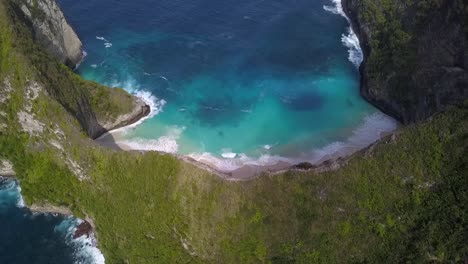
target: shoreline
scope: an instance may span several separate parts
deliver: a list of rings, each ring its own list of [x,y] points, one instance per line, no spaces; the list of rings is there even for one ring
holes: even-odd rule
[[[101,138],[108,136],[111,132],[115,132],[117,130],[128,127],[138,125],[138,123],[143,121],[150,116],[153,110],[148,102],[147,102],[142,98],[132,95],[136,98],[134,110],[130,113],[119,116],[116,121],[111,124],[103,124],[104,130],[94,138],[91,139],[95,140],[99,140]]]
[[[179,160],[193,165],[201,169],[218,176],[225,180],[234,181],[244,181],[251,180],[263,175],[277,175],[289,171],[299,171],[303,172],[316,171],[326,171],[341,167],[349,159],[356,154],[366,150],[388,137],[395,134],[400,126],[399,122],[380,108],[376,107],[383,115],[387,116],[396,122],[394,128],[388,131],[381,131],[376,139],[367,143],[361,145],[345,144],[342,148],[326,154],[313,162],[309,161],[285,161],[280,159],[271,164],[246,164],[234,169],[223,169],[215,165],[214,161],[202,157],[198,159],[193,158],[190,154],[186,155],[172,153],[153,150],[141,150],[135,149],[115,139],[114,134],[119,131],[134,127],[144,121],[156,109],[150,109],[149,113],[127,125],[110,130],[94,140],[102,146],[125,151],[141,151],[139,152],[153,151],[174,156]],[[338,12],[334,14],[343,16],[348,20],[351,33],[356,35],[359,41],[359,47],[362,54],[362,61],[359,66],[361,96],[372,105],[375,106],[375,104],[366,99],[362,92],[362,83],[364,79],[362,68],[366,61],[368,52],[368,48],[360,33],[355,20],[349,12],[346,0],[333,1]],[[146,99],[138,97],[141,101]],[[147,101],[146,106],[150,107]]]
[[[94,222],[91,218],[87,217],[83,219],[76,217],[73,213],[68,207],[64,206],[57,206],[49,203],[33,204],[29,206],[24,203],[23,197],[21,193],[21,185],[19,180],[15,174],[6,175],[0,174],[0,181],[5,180],[11,180],[15,181],[18,187],[18,191],[21,198],[21,202],[15,206],[22,208],[27,208],[31,213],[36,214],[50,214],[54,216],[61,216],[65,218],[68,217],[72,217],[76,219],[81,222],[81,223],[76,226],[72,234],[72,239],[77,239],[83,236],[87,236],[85,238],[96,237],[95,227]]]
[[[397,131],[400,125],[396,119],[386,114],[386,111],[376,107],[383,115],[387,116],[396,122],[393,129],[381,131],[375,140],[361,144],[352,144],[356,142],[348,142],[349,138],[344,142],[336,142],[344,145],[339,149],[332,150],[312,162],[310,161],[286,161],[280,159],[270,164],[256,164],[248,163],[236,168],[228,169],[224,169],[216,165],[216,161],[210,160],[210,157],[207,158],[202,156],[196,160],[191,154],[185,155],[153,150],[141,150],[135,149],[125,144],[114,138],[115,133],[135,126],[147,119],[145,118],[155,109],[150,109],[150,113],[142,117],[129,125],[110,130],[96,139],[96,142],[102,146],[125,151],[138,151],[142,152],[149,151],[154,151],[174,156],[179,160],[190,164],[230,181],[242,181],[251,180],[263,175],[275,175],[289,171],[300,171],[305,172],[312,171],[325,171],[342,166],[350,157],[371,147]],[[368,46],[363,38],[359,28],[356,24],[355,18],[349,12],[346,0],[334,0],[336,11],[336,15],[344,16],[349,23],[351,34],[355,34],[359,42],[359,48],[362,55],[362,60],[359,65],[360,87],[361,96],[372,105],[375,106],[375,104],[366,99],[362,92],[363,81],[365,81],[362,68],[367,59],[368,51]],[[138,97],[141,101],[145,98]],[[211,158],[217,159],[216,156]]]
[[[180,161],[190,164],[198,168],[208,172],[228,181],[245,181],[252,180],[260,176],[277,175],[290,171],[307,172],[313,171],[320,172],[335,170],[346,164],[348,160],[358,153],[365,152],[377,144],[395,135],[400,127],[400,124],[393,119],[390,120],[395,121],[395,128],[389,131],[387,130],[381,131],[377,136],[376,140],[366,143],[361,146],[354,145],[350,142],[347,142],[342,149],[334,151],[322,156],[315,161],[304,161],[288,162],[283,160],[279,160],[273,163],[264,165],[256,164],[245,164],[235,169],[230,170],[217,167],[214,163],[203,159],[196,159],[188,155],[179,154],[153,150],[142,150],[134,149],[114,138],[114,134],[124,129],[134,127],[131,125],[110,131],[94,141],[102,147],[110,148],[119,151],[134,151],[142,153],[151,151],[166,155],[170,155],[176,158]],[[382,113],[383,116],[389,117]]]

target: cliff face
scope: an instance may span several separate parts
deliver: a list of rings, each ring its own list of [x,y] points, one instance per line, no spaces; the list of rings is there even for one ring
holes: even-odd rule
[[[68,66],[73,68],[82,60],[83,56],[82,44],[77,35],[65,19],[64,15],[54,0],[23,0],[20,5],[20,7],[24,14],[30,21],[33,26],[35,38],[40,43],[46,48],[48,52],[57,57],[60,61]]]
[[[142,100],[131,95],[121,89],[111,89],[93,82],[85,81],[78,77],[69,69],[60,63],[64,63],[71,67],[75,67],[82,58],[81,42],[73,30],[66,21],[62,12],[54,0],[26,0],[22,1],[8,0],[4,4],[11,24],[14,26],[16,34],[14,41],[23,54],[28,54],[29,64],[34,65],[36,72],[36,81],[42,84],[49,95],[63,106],[63,108],[75,118],[89,137],[96,138],[110,130],[130,124],[149,114],[149,108]]]
[[[384,112],[393,116],[404,123],[416,122],[425,119],[435,113],[445,109],[449,105],[460,103],[468,97],[468,52],[467,23],[468,13],[466,1],[455,0],[343,0],[343,8],[352,21],[354,29],[359,36],[365,57],[364,61],[361,67],[361,95]]]

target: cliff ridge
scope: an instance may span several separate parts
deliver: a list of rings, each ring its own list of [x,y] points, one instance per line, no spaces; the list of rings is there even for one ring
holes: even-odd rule
[[[360,68],[361,76],[361,94],[366,99],[384,112],[396,118],[404,124],[421,121],[438,112],[445,110],[448,106],[461,103],[468,98],[468,71],[467,4],[459,0],[417,0],[413,1],[397,0],[343,0],[342,4],[345,12],[351,20],[355,31],[359,37],[365,58]]]
[[[81,42],[77,35],[65,18],[63,13],[55,1],[51,0],[25,0],[19,5],[24,14],[30,21],[33,27],[36,40],[44,46],[47,51],[59,59],[63,63],[72,68],[76,67],[83,58],[84,55]]]

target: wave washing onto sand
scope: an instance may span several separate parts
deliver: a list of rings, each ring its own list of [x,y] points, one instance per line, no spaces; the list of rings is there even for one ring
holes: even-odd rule
[[[117,143],[134,150],[153,151],[157,151],[169,153],[173,153],[174,154],[178,152],[179,146],[177,142],[181,135],[186,128],[174,126],[169,128],[168,134],[157,139],[153,139],[133,138],[129,140],[126,139],[120,140],[119,139]]]
[[[360,45],[359,39],[353,30],[351,26],[351,22],[345,13],[342,6],[341,0],[332,0],[334,6],[326,6],[328,5],[323,6],[324,10],[325,10],[334,14],[343,16],[348,21],[350,25],[348,29],[348,33],[342,35],[342,42],[348,49],[349,54],[348,59],[358,68],[362,62],[364,57]]]
[[[112,87],[120,87],[122,88],[131,94],[139,98],[144,101],[146,105],[150,106],[150,113],[146,116],[140,119],[136,122],[124,127],[113,130],[105,134],[98,138],[99,139],[103,138],[111,134],[124,132],[129,129],[133,128],[141,124],[145,121],[152,118],[162,112],[166,102],[164,99],[160,99],[153,95],[151,92],[140,89],[139,85],[137,85],[135,80],[130,78],[124,83],[115,81],[106,85]]]
[[[215,168],[220,171],[224,172],[228,172],[233,171],[248,165],[258,166],[262,167],[267,166],[272,166],[277,164],[281,162],[284,162],[292,165],[296,163],[294,159],[292,159],[275,155],[263,154],[258,158],[254,158],[250,157],[243,153],[222,153],[223,158],[217,157],[210,153],[206,152],[204,153],[193,153],[186,155],[189,157],[199,162],[210,166]]]
[[[318,164],[328,159],[347,156],[366,147],[380,139],[385,134],[393,131],[397,128],[398,124],[394,119],[380,112],[376,112],[366,117],[360,126],[358,126],[346,140],[334,142],[319,148],[311,148],[310,152],[303,153],[300,158],[291,158],[270,154],[277,147],[277,143],[270,145],[259,146],[258,149],[263,154],[258,157],[250,157],[243,153],[236,153],[227,148],[222,150],[220,156],[208,152],[187,154],[186,156],[224,172],[228,172],[233,171],[248,165],[264,167],[276,165],[280,163],[287,163],[291,165],[303,162],[309,162],[313,164]],[[145,151],[156,151],[177,154],[179,150],[179,146],[178,141],[185,130],[185,127],[171,126],[165,135],[156,139],[130,138],[125,137],[127,127],[122,128],[112,132],[115,136],[116,143],[124,149],[140,150]]]
[[[305,160],[312,163],[319,163],[331,158],[342,157],[348,156],[376,142],[386,134],[395,131],[399,125],[396,120],[380,112],[376,112],[366,117],[361,125],[353,131],[351,136],[346,139],[348,140],[335,142],[313,151],[311,160]]]
[[[72,247],[76,250],[73,252],[74,260],[74,264],[105,264],[105,259],[102,253],[97,247],[97,242],[93,233],[88,237],[84,235],[78,238],[73,238],[77,228],[84,221],[70,216],[65,219],[58,225],[54,229],[54,231],[59,232],[64,235],[65,239],[67,245]]]
[[[288,163],[292,165],[304,162],[308,162],[314,164],[318,164],[328,159],[332,159],[340,157],[346,157],[370,145],[378,140],[386,133],[392,132],[398,127],[398,123],[392,118],[380,112],[376,112],[366,117],[361,125],[353,131],[352,135],[345,140],[331,143],[321,148],[315,149],[308,153],[304,153],[304,158],[289,158],[276,155],[264,154],[257,158],[248,157],[246,154],[230,152],[228,148],[221,156],[224,158],[217,157],[210,153],[194,153],[186,155],[199,162],[212,166],[221,171],[229,172],[240,168],[246,165],[265,166],[272,166],[282,162]],[[272,149],[272,146],[266,145],[261,148],[268,150]]]
[[[397,127],[397,122],[393,119],[381,113],[375,113],[366,117],[361,126],[358,127],[347,140],[332,143],[317,149],[313,149],[308,153],[303,153],[300,158],[289,158],[268,154],[274,150],[275,145],[270,145],[260,146],[262,155],[257,158],[250,157],[243,153],[235,153],[228,149],[223,150],[220,156],[208,152],[200,153],[193,153],[185,155],[195,160],[208,165],[225,172],[236,170],[246,165],[265,166],[272,166],[282,162],[290,164],[296,164],[302,162],[309,162],[315,164],[322,162],[326,159],[335,158],[339,156],[346,156],[368,146],[381,138],[382,133],[394,131]],[[147,151],[160,151],[170,153],[177,153],[179,149],[178,140],[185,129],[174,127],[166,135],[156,139],[145,139],[141,138],[125,139],[125,137],[116,140],[119,145],[126,149],[142,150]],[[349,60],[358,68],[363,60],[363,56],[358,37],[349,26],[347,34],[342,35],[342,43],[348,48],[349,56]],[[351,25],[351,22],[344,12],[342,7],[341,0],[332,0],[333,6],[323,6],[323,9],[334,14],[343,16]],[[151,106],[157,107],[156,114],[161,111],[166,101],[158,99],[147,92],[139,95],[147,102],[153,102]],[[138,86],[134,80],[129,79],[125,84],[117,83],[111,86],[117,86],[122,87],[131,93],[138,90]],[[141,123],[148,118],[152,118],[155,114],[151,115],[133,125],[118,130],[123,131],[130,127],[134,127]]]

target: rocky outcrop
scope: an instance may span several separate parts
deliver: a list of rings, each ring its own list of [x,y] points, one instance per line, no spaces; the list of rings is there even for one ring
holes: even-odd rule
[[[460,103],[468,98],[468,27],[467,22],[468,18],[466,1],[452,0],[417,0],[413,1],[399,0],[343,0],[342,7],[352,21],[354,29],[360,39],[365,58],[360,70],[361,74],[361,93],[363,97],[387,114],[391,115],[406,124],[423,120],[437,112],[444,110],[447,106]]]
[[[137,97],[129,95],[124,101],[120,102],[122,104],[127,104],[131,105],[131,109],[125,111],[116,107],[114,112],[105,114],[102,109],[91,105],[85,96],[78,97],[78,109],[73,110],[73,114],[77,119],[88,136],[93,139],[96,139],[111,130],[117,129],[135,123],[150,114],[151,108],[144,101]],[[105,88],[109,90],[109,94],[118,93],[117,88]],[[109,96],[99,99],[107,102],[110,102],[112,96]],[[117,104],[119,102],[112,102],[113,104]]]
[[[93,235],[93,228],[91,224],[87,221],[83,221],[82,223],[78,225],[74,234],[73,233],[73,238],[76,239],[80,237],[84,236],[87,238],[88,238]]]
[[[132,111],[128,113],[120,115],[113,121],[109,121],[109,120],[101,122],[101,126],[106,132],[112,130],[116,129],[133,124],[134,123],[147,116],[151,111],[150,107],[144,101],[139,98],[135,98]]]
[[[20,7],[25,16],[29,19],[33,27],[34,33],[36,39],[46,50],[57,58],[63,63],[72,68],[73,68],[82,60],[83,56],[82,43],[75,32],[67,22],[62,11],[54,0],[22,0]]]
[[[82,59],[82,46],[81,42],[66,20],[55,0],[6,0],[11,23],[15,25],[20,41],[16,44],[22,47],[24,51],[33,54],[30,59],[30,63],[34,65],[38,72],[36,81],[43,86],[44,92],[63,106],[66,111],[77,120],[85,133],[90,137],[94,139],[110,130],[131,124],[148,115],[150,111],[149,107],[140,99],[130,95],[122,89],[113,89],[91,82],[75,78],[72,72],[50,57],[54,56],[73,69]],[[34,123],[33,114],[27,115],[30,111],[25,111],[28,113],[19,112],[18,116],[22,123],[24,130],[36,134],[44,127]],[[0,94],[0,100],[7,100],[6,95]],[[31,102],[33,98],[26,97]],[[0,122],[0,131],[3,126]],[[46,56],[45,52],[52,55]],[[29,128],[35,128],[31,132]]]
[[[0,177],[14,177],[16,174],[13,168],[13,164],[8,160],[0,160]]]

